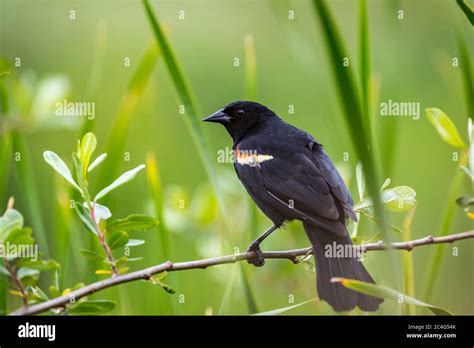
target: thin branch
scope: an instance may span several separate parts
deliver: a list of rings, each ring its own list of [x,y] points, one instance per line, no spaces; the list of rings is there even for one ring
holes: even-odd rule
[[[15,267],[10,264],[7,257],[5,257],[4,260],[4,264],[10,274],[10,276],[13,280],[21,295],[22,299],[23,302],[25,306],[28,306],[28,301],[26,292],[24,287],[21,281],[18,277],[17,271],[16,271]]]
[[[126,274],[117,276],[96,282],[81,288],[63,296],[31,306],[21,308],[9,314],[12,315],[31,315],[40,313],[58,307],[63,307],[86,296],[110,287],[137,280],[149,280],[153,275],[167,271],[168,272],[195,269],[204,269],[208,267],[224,264],[234,263],[240,261],[249,260],[255,257],[254,252],[244,252],[231,255],[192,261],[172,263],[168,261],[161,264]],[[474,230],[440,237],[435,237],[429,236],[410,241],[394,243],[387,245],[381,241],[374,243],[362,245],[362,251],[368,251],[385,250],[389,248],[411,251],[414,248],[419,246],[453,242],[474,237]],[[286,259],[295,263],[299,263],[299,257],[307,255],[312,251],[312,247],[306,248],[283,251],[275,251],[263,252],[262,254],[265,259]]]

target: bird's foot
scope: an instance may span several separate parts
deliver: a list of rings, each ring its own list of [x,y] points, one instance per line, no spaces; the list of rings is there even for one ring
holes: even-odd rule
[[[247,252],[254,252],[255,256],[251,259],[247,260],[248,263],[253,265],[257,267],[261,267],[265,264],[265,260],[262,254],[262,252],[258,243],[252,243],[247,250]]]

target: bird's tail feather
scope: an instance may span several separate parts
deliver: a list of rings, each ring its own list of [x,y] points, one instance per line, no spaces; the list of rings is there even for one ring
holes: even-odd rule
[[[361,310],[368,311],[376,311],[383,300],[379,298],[359,293],[344,287],[338,283],[331,283],[330,279],[334,277],[340,277],[359,280],[371,283],[375,283],[357,256],[353,255],[338,255],[334,247],[340,245],[343,247],[346,245],[352,245],[349,235],[342,236],[338,236],[331,232],[322,230],[312,225],[305,223],[304,225],[305,231],[313,246],[313,250],[316,264],[317,280],[317,289],[319,297],[330,304],[335,311],[348,311],[354,309],[357,305]],[[327,245],[330,245],[331,251],[336,254],[326,256]]]

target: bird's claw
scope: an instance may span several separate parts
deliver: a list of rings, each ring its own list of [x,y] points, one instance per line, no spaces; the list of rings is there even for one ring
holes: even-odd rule
[[[261,267],[265,264],[265,260],[262,254],[262,252],[259,246],[259,244],[253,242],[247,250],[247,252],[254,252],[255,256],[247,261],[248,263],[253,265],[256,267]]]

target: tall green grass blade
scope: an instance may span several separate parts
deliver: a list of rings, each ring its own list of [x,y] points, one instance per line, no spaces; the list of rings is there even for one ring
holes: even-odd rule
[[[7,202],[7,188],[9,177],[11,160],[12,158],[12,138],[10,130],[8,128],[7,118],[9,111],[9,106],[7,90],[5,85],[3,75],[0,79],[0,134],[2,138],[0,142],[1,143],[0,160],[0,211],[3,215],[3,211],[6,210]],[[8,277],[0,272],[0,315],[5,315],[7,312],[7,285]]]
[[[129,83],[126,91],[122,99],[112,126],[103,152],[107,153],[108,157],[104,164],[99,168],[98,183],[99,187],[102,188],[111,183],[118,175],[121,163],[123,163],[122,156],[125,151],[129,132],[130,124],[135,115],[135,111],[147,85],[151,75],[155,67],[159,55],[159,51],[154,43],[152,44],[143,55]]]
[[[404,280],[404,293],[411,297],[415,297],[415,286],[414,271],[412,253],[409,251],[402,251],[403,274]],[[404,221],[403,230],[403,241],[407,241],[411,240],[411,227],[416,208],[412,208],[408,213]],[[416,315],[416,307],[412,304],[406,304],[405,307],[405,313],[409,315]]]
[[[9,130],[5,129],[0,131],[2,135],[2,139],[0,141],[1,146],[0,157],[0,210],[3,211],[6,206],[7,201],[8,197],[7,187],[9,179],[10,170],[12,155],[12,137]]]
[[[161,254],[164,260],[169,260],[173,259],[173,255],[171,247],[170,235],[163,218],[163,192],[161,183],[160,174],[154,153],[150,153],[147,155],[146,162],[147,178],[153,202],[156,219],[160,222],[157,227],[158,233],[159,234]]]
[[[444,236],[450,233],[453,222],[455,211],[457,206],[455,202],[458,196],[464,175],[462,171],[457,169],[452,180],[446,201],[447,203],[443,217],[441,228],[439,236]],[[435,250],[427,272],[427,279],[425,282],[427,285],[425,296],[427,301],[431,301],[442,264],[446,244],[440,244],[435,247]]]
[[[218,315],[224,315],[227,308],[228,307],[234,282],[238,267],[237,263],[231,265],[231,270],[229,274],[228,273],[228,277],[223,297],[218,311]]]
[[[472,59],[470,59],[468,51],[465,42],[460,37],[458,40],[458,44],[460,55],[462,76],[465,94],[466,101],[466,105],[468,112],[468,117],[474,118],[474,73],[472,69],[471,63]]]
[[[256,100],[256,63],[255,48],[254,39],[253,35],[249,34],[244,37],[245,62],[245,80],[246,86],[245,90],[246,100]]]
[[[256,302],[255,297],[251,288],[251,285],[248,279],[248,275],[245,270],[244,265],[243,263],[240,263],[240,269],[242,277],[243,286],[249,314],[253,314],[258,313],[258,307]]]
[[[372,135],[370,112],[370,62],[369,43],[368,24],[366,0],[359,0],[359,68],[361,99],[361,108],[364,115],[366,129],[366,133],[370,136]]]
[[[36,240],[41,251],[47,256],[49,256],[49,247],[42,217],[40,199],[38,193],[37,185],[34,179],[34,174],[35,170],[33,169],[29,151],[26,145],[23,135],[15,131],[12,132],[13,140],[13,151],[21,156],[19,161],[15,161],[19,182],[20,191],[25,201],[27,209],[25,209],[28,213],[30,221],[30,226],[32,226]]]
[[[190,131],[193,140],[196,145],[196,149],[200,157],[218,200],[220,210],[227,225],[227,216],[223,198],[218,186],[217,175],[211,161],[210,152],[209,147],[202,130],[199,120],[202,114],[195,97],[176,56],[159,22],[152,9],[148,0],[143,0],[143,4],[155,38],[161,50],[169,73],[184,107],[186,115],[186,123]]]
[[[331,281],[341,283],[343,286],[358,292],[369,295],[394,301],[401,303],[410,304],[427,308],[431,311],[436,315],[440,315],[447,316],[454,315],[449,311],[437,306],[432,305],[421,301],[414,298],[398,292],[392,289],[382,286],[357,280],[350,279],[344,278],[332,278]]]
[[[105,61],[106,47],[107,33],[105,21],[101,20],[97,23],[96,30],[96,39],[95,43],[94,56],[89,79],[85,92],[84,99],[90,102],[96,101]],[[85,134],[94,130],[96,118],[91,119],[85,118],[79,136],[80,139]]]
[[[384,214],[380,200],[379,193],[380,182],[373,154],[372,140],[370,135],[367,131],[367,120],[365,120],[360,105],[357,90],[350,67],[343,67],[343,58],[347,56],[344,52],[343,46],[333,18],[324,1],[320,0],[313,0],[315,7],[315,12],[320,21],[327,47],[336,82],[344,112],[345,119],[350,132],[351,139],[356,151],[363,165],[369,195],[374,198],[374,207],[376,216],[378,216],[378,224],[384,235],[384,239],[388,240],[390,236],[386,232],[384,221]]]
[[[474,26],[474,11],[465,0],[456,0],[456,1],[458,5],[461,9],[471,24],[471,26]]]
[[[8,119],[9,109],[8,93],[3,78],[0,81],[0,142],[1,146],[0,157],[0,211],[4,211],[6,207],[8,196],[7,188],[9,177],[12,157],[12,136]]]
[[[245,98],[248,100],[256,100],[256,63],[255,48],[253,36],[249,34],[244,39],[244,47],[246,60],[245,62],[246,66],[245,75]],[[252,199],[249,196],[248,199],[250,212],[249,231],[252,233],[248,236],[251,238],[255,237],[259,234],[257,222],[258,211],[256,206]]]
[[[273,316],[277,315],[282,314],[293,309],[300,307],[306,304],[318,300],[316,299],[310,299],[312,300],[305,301],[301,303],[294,305],[286,307],[280,308],[273,310],[258,313],[255,315],[262,316]]]
[[[69,193],[70,187],[61,177],[55,176],[54,184],[55,200],[55,208],[54,249],[54,253],[53,257],[61,262],[65,267],[63,270],[68,277],[72,274],[75,276],[86,273],[88,265],[80,255],[80,247],[84,241],[81,237],[83,234],[75,228],[75,212],[70,206],[70,201],[71,197]],[[93,273],[94,270],[91,266],[90,272]],[[73,248],[69,247],[72,245],[76,246]]]
[[[249,34],[244,37],[245,65],[245,96],[247,100],[256,100],[257,96],[256,97],[257,89],[255,44],[253,35]],[[249,314],[253,314],[258,312],[257,304],[255,298],[247,273],[241,264],[241,273],[244,290],[244,294],[246,299]],[[251,237],[258,233],[257,218],[257,208],[254,202],[249,197],[248,199],[250,206],[250,219],[249,224],[251,233],[246,235],[250,235]]]
[[[146,159],[146,163],[147,179],[155,213],[155,216],[159,223],[156,227],[157,228],[159,244],[157,247],[160,259],[165,260],[173,260],[174,258],[173,246],[170,233],[166,225],[166,222],[164,218],[164,207],[163,198],[164,196],[160,173],[155,154],[153,153],[148,153]],[[171,311],[171,314],[175,314],[181,310],[176,302],[170,296],[166,296],[163,300],[165,303],[160,304],[163,310],[167,311]],[[180,276],[178,273],[173,275],[173,288],[180,288]]]
[[[390,175],[394,152],[394,143],[397,128],[393,121],[388,125],[385,121],[378,126],[377,131],[380,132],[379,142],[376,142],[374,137],[376,130],[375,118],[372,114],[372,106],[374,101],[371,100],[372,92],[371,74],[370,67],[371,65],[370,52],[369,29],[367,4],[367,0],[359,0],[359,70],[360,86],[361,108],[364,116],[366,132],[374,140],[374,144],[380,143],[379,147],[380,151],[381,168],[385,177]],[[374,146],[374,151],[377,149]]]

